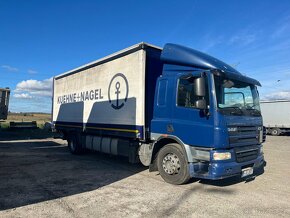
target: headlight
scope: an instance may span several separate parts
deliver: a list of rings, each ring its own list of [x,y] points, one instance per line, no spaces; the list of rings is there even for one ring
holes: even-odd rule
[[[220,152],[222,153],[218,152],[214,152],[216,153],[213,153],[213,159],[216,160],[226,160],[231,159],[231,153],[229,152]]]
[[[192,156],[194,159],[203,160],[209,161],[210,159],[210,152],[205,150],[199,150],[193,147],[191,147],[191,152]]]

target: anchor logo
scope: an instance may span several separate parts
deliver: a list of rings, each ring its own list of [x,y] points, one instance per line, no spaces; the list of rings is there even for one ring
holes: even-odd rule
[[[129,89],[128,82],[126,78],[122,73],[118,73],[111,79],[108,90],[108,93],[109,103],[112,105],[110,106],[116,110],[117,110],[122,108],[127,100],[128,96]],[[111,95],[112,94],[116,97],[112,99]],[[111,87],[113,87],[114,88],[111,93]]]

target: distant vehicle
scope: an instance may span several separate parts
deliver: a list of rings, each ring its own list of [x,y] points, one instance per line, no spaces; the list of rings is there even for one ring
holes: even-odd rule
[[[266,129],[267,134],[269,134],[277,136],[283,133],[285,133],[290,132],[290,100],[277,100],[275,101],[261,101],[260,103],[263,120],[264,125]]]
[[[146,43],[141,43],[53,78],[53,124],[55,129],[63,133],[68,142],[68,147],[73,154],[81,153],[85,149],[93,150],[115,155],[127,156],[130,162],[140,161],[152,171],[158,170],[165,181],[174,184],[181,184],[187,182],[191,177],[209,179],[221,179],[234,176],[247,177],[253,174],[264,166],[264,159],[262,145],[264,139],[262,119],[260,111],[257,87],[261,84],[256,80],[243,75],[228,65],[217,59],[195,50],[175,44],[166,44],[163,49]]]
[[[8,88],[0,88],[0,120],[6,120],[8,115],[8,109],[10,93],[10,89]]]

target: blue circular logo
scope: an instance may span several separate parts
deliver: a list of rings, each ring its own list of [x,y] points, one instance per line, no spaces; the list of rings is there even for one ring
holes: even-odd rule
[[[121,73],[117,73],[111,80],[109,86],[108,91],[108,95],[109,103],[112,105],[110,106],[116,110],[117,110],[122,108],[126,102],[128,97],[129,89],[127,78]]]

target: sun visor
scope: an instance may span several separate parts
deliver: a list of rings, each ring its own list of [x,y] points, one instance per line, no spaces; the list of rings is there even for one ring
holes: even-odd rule
[[[259,86],[261,86],[260,82],[254,79],[241,74],[238,74],[230,72],[226,71],[228,72],[222,72],[221,74],[226,77],[230,79],[232,79],[247,83]]]

